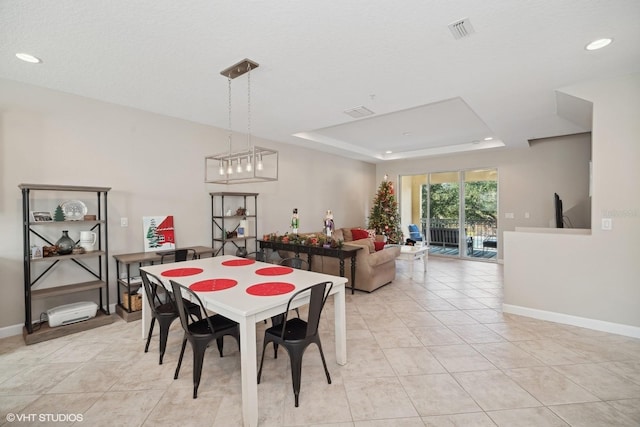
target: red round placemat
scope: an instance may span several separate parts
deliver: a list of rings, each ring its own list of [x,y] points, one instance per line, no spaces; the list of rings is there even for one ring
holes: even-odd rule
[[[250,287],[246,289],[247,294],[258,296],[267,296],[280,295],[288,293],[294,290],[295,288],[294,284],[283,282],[267,282],[250,286]]]
[[[203,268],[186,267],[184,268],[178,268],[165,271],[161,273],[162,276],[169,277],[178,277],[189,276],[199,274],[203,272]]]
[[[227,289],[236,286],[238,282],[236,280],[223,278],[216,279],[209,279],[196,282],[189,286],[190,289],[194,291],[204,292],[213,291],[217,291]]]
[[[284,266],[275,266],[273,267],[267,267],[256,270],[255,274],[266,276],[273,276],[289,274],[289,273],[293,272],[293,268]]]
[[[227,266],[244,266],[249,265],[255,263],[255,260],[251,259],[233,259],[231,260],[224,261],[223,260],[222,265]]]

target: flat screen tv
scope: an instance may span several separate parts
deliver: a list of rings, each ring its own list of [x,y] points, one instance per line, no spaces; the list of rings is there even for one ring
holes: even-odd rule
[[[564,224],[563,219],[563,214],[562,201],[556,192],[555,194],[554,192],[554,198],[555,216],[556,228],[563,228]]]

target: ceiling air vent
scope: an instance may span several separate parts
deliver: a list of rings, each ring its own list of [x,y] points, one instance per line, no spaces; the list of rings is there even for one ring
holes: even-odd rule
[[[459,39],[467,37],[476,32],[475,31],[468,18],[465,18],[454,22],[448,25],[449,28],[455,39]]]
[[[352,108],[345,110],[344,109],[344,113],[352,117],[353,118],[360,118],[375,114],[374,113],[374,112],[363,106],[360,106]]]

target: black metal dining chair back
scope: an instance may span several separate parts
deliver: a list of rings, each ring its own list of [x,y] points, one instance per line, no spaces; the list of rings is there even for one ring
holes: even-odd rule
[[[166,259],[170,257],[173,258],[173,262],[183,262],[188,260],[192,260],[197,258],[197,254],[194,248],[185,248],[183,249],[177,249],[173,251],[170,251],[162,253],[160,263],[164,264]]]
[[[156,321],[160,327],[159,336],[159,364],[163,364],[163,358],[165,353],[169,330],[171,325],[175,319],[179,317],[174,297],[171,291],[166,288],[158,277],[153,274],[140,270],[144,289],[151,312],[151,321],[145,346],[145,353],[148,352],[149,347]],[[195,311],[193,305],[186,302],[189,310]]]
[[[193,399],[197,398],[197,393],[200,382],[205,351],[211,341],[216,340],[220,356],[223,357],[223,340],[225,335],[233,336],[236,340],[240,349],[239,324],[219,314],[208,315],[201,300],[195,292],[171,280],[172,292],[177,296],[182,296],[182,298],[176,298],[176,304],[184,334],[181,350],[177,367],[174,375],[174,379],[178,378],[187,342],[191,344],[193,355]],[[187,296],[191,303],[196,304],[199,310],[200,318],[187,309],[185,303]]]
[[[250,252],[245,255],[244,258],[249,258],[257,260],[255,261],[265,262],[267,261],[265,253],[261,251],[253,251],[255,252]]]
[[[300,269],[310,271],[310,266],[309,262],[301,258],[297,257],[293,257],[289,258],[286,258],[280,261],[279,265],[291,267],[296,269]]]
[[[290,358],[292,381],[295,399],[295,406],[299,407],[299,397],[303,354],[310,344],[315,343],[319,350],[328,383],[331,384],[331,378],[326,363],[318,331],[322,312],[328,296],[333,286],[333,282],[322,282],[305,289],[301,290],[292,295],[287,305],[287,309],[283,315],[284,319],[282,323],[276,324],[265,331],[261,361],[257,380],[258,384],[260,383],[266,347],[269,343],[273,343],[275,350],[277,345],[284,346]],[[298,317],[288,319],[288,314],[292,304],[296,300],[308,295],[309,299],[308,317],[306,321]],[[274,357],[277,358],[277,350]]]

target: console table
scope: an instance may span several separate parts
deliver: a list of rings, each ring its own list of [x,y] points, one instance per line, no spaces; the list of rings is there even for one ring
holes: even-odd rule
[[[307,255],[307,260],[309,264],[309,268],[312,269],[312,260],[314,255],[331,257],[339,259],[340,276],[345,278],[344,269],[345,259],[348,258],[351,260],[351,293],[354,294],[356,275],[356,258],[357,252],[364,248],[360,246],[348,246],[346,245],[341,248],[329,248],[321,246],[314,246],[286,243],[271,241],[259,240],[260,251],[264,253],[264,249],[283,250],[294,252],[297,258],[302,253]]]
[[[132,310],[131,294],[132,286],[136,292],[142,284],[140,277],[132,277],[131,272],[131,265],[138,264],[138,268],[144,265],[152,265],[161,260],[162,252],[141,252],[137,253],[129,253],[112,255],[116,262],[117,298],[116,313],[127,322],[141,319],[141,310]],[[175,249],[193,249],[196,253],[196,257],[200,258],[204,255],[213,255],[215,249],[210,247],[200,246],[193,246],[189,247],[181,247]],[[120,287],[126,288],[128,303],[125,308],[120,291]],[[120,276],[122,266],[126,274],[125,278]],[[168,253],[174,250],[169,250]]]

